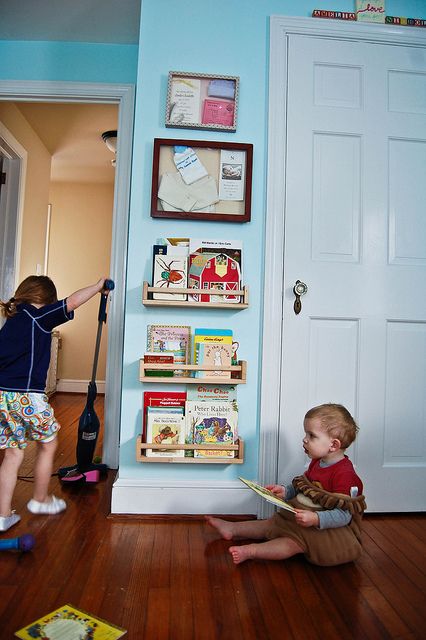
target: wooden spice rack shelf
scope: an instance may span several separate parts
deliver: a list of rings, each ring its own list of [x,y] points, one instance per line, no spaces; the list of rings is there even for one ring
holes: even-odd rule
[[[247,365],[246,361],[239,361],[237,365],[226,366],[182,364],[178,363],[168,364],[163,364],[145,363],[143,357],[140,360],[140,369],[139,378],[140,382],[176,384],[198,384],[202,383],[207,384],[220,384],[224,385],[229,384],[246,384],[246,377]],[[158,376],[146,375],[146,370],[158,370],[162,371],[169,370],[177,370],[186,372],[205,371],[227,371],[231,372],[231,378],[215,376],[193,377],[191,375],[175,376]]]
[[[191,444],[159,445],[155,443],[143,443],[140,434],[136,440],[136,459],[138,462],[159,463],[196,464],[242,464],[244,461],[244,442],[240,437],[235,444],[226,445],[210,444],[197,445]],[[235,458],[227,458],[223,457],[217,458],[169,457],[153,457],[142,454],[147,449],[154,449],[163,451],[184,450],[216,450],[220,449],[237,451]]]
[[[185,288],[173,288],[172,290],[162,287],[151,287],[146,280],[143,284],[142,301],[144,306],[178,306],[199,308],[204,307],[226,309],[234,310],[247,308],[249,304],[248,295],[248,288],[245,286],[241,289],[233,291],[227,290],[211,289],[207,290],[203,289]],[[206,295],[229,296],[240,296],[243,301],[238,303],[214,302],[207,302],[169,299],[165,300],[153,299],[151,295],[155,293],[160,293],[202,295]]]

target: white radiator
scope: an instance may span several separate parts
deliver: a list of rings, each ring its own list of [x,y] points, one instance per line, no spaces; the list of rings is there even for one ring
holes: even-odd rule
[[[52,332],[51,350],[51,354],[50,363],[47,375],[45,392],[49,396],[55,393],[57,389],[57,383],[58,377],[57,378],[58,363],[58,354],[60,346],[60,332],[56,330]]]

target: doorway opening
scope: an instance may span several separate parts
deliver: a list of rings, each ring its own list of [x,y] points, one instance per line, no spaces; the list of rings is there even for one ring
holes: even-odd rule
[[[37,225],[31,233],[30,214],[26,215],[25,208],[19,221],[21,232],[16,244],[20,247],[32,240],[43,242],[43,259],[35,263],[25,262],[27,256],[15,261],[15,286],[22,275],[44,271],[57,282],[58,294],[65,296],[75,289],[90,283],[92,279],[105,275],[114,279],[116,287],[109,306],[107,343],[105,350],[105,409],[103,461],[111,468],[118,469],[122,366],[126,260],[134,97],[134,85],[97,85],[74,83],[43,83],[0,82],[0,118],[5,127],[14,124],[9,112],[8,119],[1,117],[5,114],[7,105],[13,105],[16,120],[27,127],[27,134],[39,139],[48,136],[40,143],[45,149],[46,161],[52,158],[52,177],[61,177],[48,186],[49,198],[44,211],[44,224]],[[68,111],[68,126],[77,126],[77,115],[91,108],[98,112],[103,107],[114,119],[96,122],[101,130],[93,133],[105,157],[105,164],[113,177],[110,183],[99,183],[95,190],[99,197],[95,199],[89,184],[80,176],[78,183],[67,182],[65,177],[67,127],[56,120],[55,144],[53,132],[49,136],[47,124],[41,116],[42,112]],[[118,129],[117,160],[115,170],[111,165],[112,155],[103,142],[101,135],[107,129]],[[28,170],[25,180],[25,204],[31,206],[31,189],[35,194],[42,185],[41,177],[36,172],[31,183]],[[89,328],[87,338],[92,346],[87,350],[89,359],[93,353],[95,326],[94,314],[89,310]],[[75,276],[79,275],[79,284],[65,291],[61,285],[72,272]],[[60,227],[63,235],[60,248],[53,240]],[[91,247],[98,236],[102,247],[95,250]],[[104,263],[96,267],[97,260],[103,251]],[[107,263],[110,267],[105,269],[105,244],[108,245]],[[85,270],[82,257],[92,261]],[[87,149],[82,148],[80,160],[87,155]],[[76,353],[85,353],[80,343]],[[35,165],[39,165],[43,154],[39,154]],[[87,222],[93,223],[91,231],[87,229]],[[73,169],[82,171],[77,162]],[[29,228],[22,227],[24,219]],[[54,151],[51,144],[57,145]],[[31,146],[27,138],[26,145]]]

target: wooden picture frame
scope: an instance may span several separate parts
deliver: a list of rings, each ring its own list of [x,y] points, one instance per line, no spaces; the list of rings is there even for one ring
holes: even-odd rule
[[[235,132],[237,127],[237,120],[239,85],[239,78],[235,76],[216,75],[184,72],[170,71],[168,75],[168,82],[165,123],[165,127],[188,128],[228,131]]]
[[[243,143],[154,138],[151,201],[151,216],[155,218],[189,219],[228,222],[249,222],[251,218],[252,169],[253,157],[253,145]]]

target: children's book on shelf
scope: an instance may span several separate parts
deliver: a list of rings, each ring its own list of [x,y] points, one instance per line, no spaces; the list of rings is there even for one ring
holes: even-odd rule
[[[274,505],[295,513],[296,511],[294,507],[290,504],[284,500],[278,497],[269,490],[264,487],[256,482],[245,479],[246,478],[239,477],[240,480],[245,484],[252,490],[259,495],[264,499]]]
[[[233,333],[231,329],[200,328],[196,328],[194,331],[193,342],[193,361],[196,362],[198,344],[202,343],[206,345],[219,344],[232,346],[233,340]]]
[[[153,287],[159,287],[164,289],[164,292],[156,292],[152,294],[153,299],[164,300],[187,300],[187,294],[179,293],[172,293],[172,289],[187,288],[188,260],[188,246],[184,244],[157,244],[153,246],[153,270],[152,281]]]
[[[211,444],[218,445],[218,449],[194,450],[194,457],[197,458],[221,457],[226,458],[231,458],[235,457],[235,451],[223,449],[226,445],[235,444],[237,439],[238,419],[238,411],[236,402],[200,401],[187,401],[185,409],[187,436],[192,439],[193,443],[198,445],[203,444]]]
[[[173,354],[153,352],[145,352],[144,357],[144,364],[174,364],[174,356]],[[154,377],[158,376],[163,377],[173,377],[173,370],[147,369],[145,367],[145,375]]]
[[[153,324],[147,326],[147,351],[157,353],[170,353],[174,355],[174,364],[188,364],[189,360],[189,354],[191,331],[190,326],[182,325],[161,325]],[[174,376],[184,376],[186,372],[177,368],[174,372]]]
[[[187,395],[187,399],[193,401],[216,401],[237,402],[237,386],[233,385],[218,383],[220,384],[194,384],[188,385]]]
[[[147,442],[154,443],[159,445],[164,444],[184,444],[185,440],[185,420],[182,407],[176,407],[174,410],[170,409],[167,413],[156,410],[152,408],[147,413]],[[146,457],[184,457],[184,450],[166,450],[146,449]]]
[[[23,640],[115,640],[124,636],[128,631],[71,605],[67,604],[49,613],[16,632],[15,636]]]
[[[188,253],[222,253],[231,257],[239,264],[242,273],[242,263],[243,243],[239,240],[221,240],[190,238],[189,240]]]
[[[178,246],[183,247],[187,247],[187,254],[189,251],[189,238],[170,237],[168,238],[164,237],[158,239],[157,242],[158,245],[170,245],[176,247]]]
[[[143,395],[143,414],[142,437],[143,442],[147,442],[146,435],[146,422],[147,412],[149,408],[158,408],[162,409],[163,413],[167,413],[170,408],[180,407],[184,410],[186,399],[187,401],[187,392],[153,391],[145,391]]]
[[[196,348],[195,363],[198,365],[208,365],[222,367],[227,366],[231,366],[232,352],[232,344],[228,344],[218,343],[214,344],[207,342],[196,342]],[[194,377],[210,377],[231,378],[231,371],[215,370],[199,370],[194,373]]]
[[[241,290],[242,286],[242,242],[237,241],[190,239],[189,248],[188,281],[188,288],[207,290],[214,289],[225,291],[230,291],[229,295],[199,294],[189,295],[188,300],[197,302],[232,303],[239,303],[242,296],[232,295],[232,291]]]

